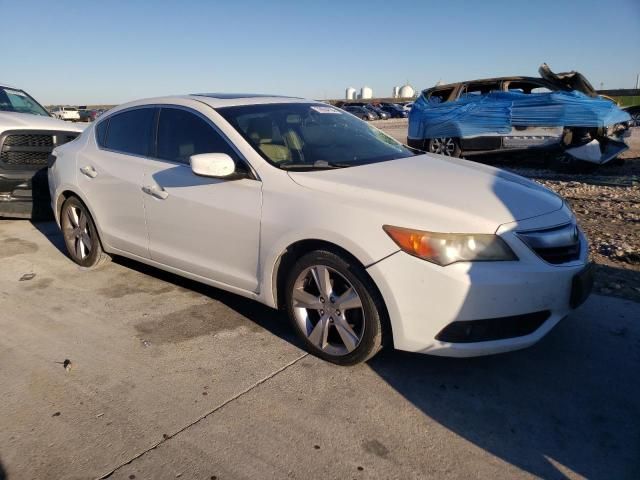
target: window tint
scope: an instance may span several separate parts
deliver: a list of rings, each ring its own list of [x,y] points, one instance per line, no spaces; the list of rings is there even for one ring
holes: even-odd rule
[[[96,139],[99,146],[104,147],[106,138],[109,120],[110,119],[106,119],[105,121],[99,123],[96,128]]]
[[[109,120],[109,124],[108,135],[106,141],[106,148],[125,153],[146,156],[150,156],[152,152],[155,110],[154,108],[141,108],[114,115]]]
[[[237,156],[225,139],[211,126],[203,119],[192,113],[181,109],[163,108],[160,113],[158,128],[158,150],[157,154],[159,158],[188,164],[190,155],[206,153],[224,153],[229,155],[237,161]]]

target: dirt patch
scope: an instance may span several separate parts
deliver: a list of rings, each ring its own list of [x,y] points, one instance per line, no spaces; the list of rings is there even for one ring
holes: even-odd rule
[[[30,254],[34,253],[38,251],[38,247],[35,243],[28,241],[16,238],[6,238],[0,241],[0,258],[6,258],[22,254]]]
[[[387,447],[379,441],[375,439],[368,440],[363,442],[362,446],[365,451],[372,454],[382,458],[386,458],[389,453],[389,451]]]
[[[42,290],[46,289],[53,283],[54,279],[52,278],[42,278],[31,282],[27,284],[24,288],[26,291]]]
[[[147,320],[135,326],[139,339],[155,344],[176,343],[186,341],[200,336],[217,334],[243,328],[249,331],[256,332],[261,329],[254,323],[233,312],[222,313],[219,309],[214,309],[210,303],[196,305],[164,315],[159,318]]]
[[[160,286],[141,285],[134,282],[128,283],[118,283],[97,290],[99,294],[111,299],[118,299],[128,295],[142,294],[153,295],[162,295],[173,291],[175,287],[170,285]]]

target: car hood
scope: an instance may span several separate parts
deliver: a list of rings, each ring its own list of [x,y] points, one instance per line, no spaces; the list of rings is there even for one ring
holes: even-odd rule
[[[64,121],[49,117],[31,114],[0,111],[0,130],[16,129],[25,130],[47,130],[77,132],[82,132],[82,128]]]
[[[514,174],[485,165],[438,155],[427,154],[413,157],[347,168],[309,172],[289,172],[290,177],[300,186],[329,194],[336,203],[362,209],[362,215],[377,216],[385,223],[431,231],[457,233],[494,233],[499,225],[543,215],[561,209],[564,201],[551,191],[536,183]]]

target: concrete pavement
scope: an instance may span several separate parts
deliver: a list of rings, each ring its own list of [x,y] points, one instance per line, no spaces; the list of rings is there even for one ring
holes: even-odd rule
[[[9,480],[39,478],[197,479],[282,478],[640,478],[640,304],[596,295],[533,348],[507,355],[461,360],[385,351],[365,365],[345,369],[327,364],[301,351],[282,315],[253,302],[122,259],[96,271],[78,268],[63,255],[61,238],[54,224],[0,220],[0,465]]]

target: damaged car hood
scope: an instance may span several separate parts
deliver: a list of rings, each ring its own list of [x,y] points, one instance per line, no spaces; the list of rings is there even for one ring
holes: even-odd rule
[[[597,98],[598,94],[588,80],[581,74],[575,71],[560,73],[554,73],[545,62],[540,66],[538,71],[541,77],[558,88],[560,90],[573,90],[581,92],[590,97]]]
[[[347,168],[310,172],[289,172],[289,176],[298,184],[304,187],[330,194],[333,200],[355,207],[361,207],[366,215],[379,215],[384,222],[431,231],[470,233],[493,233],[500,224],[527,219],[549,213],[562,208],[562,199],[540,185],[516,175],[484,165],[437,155],[421,155],[407,158]]]

